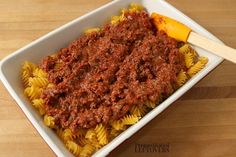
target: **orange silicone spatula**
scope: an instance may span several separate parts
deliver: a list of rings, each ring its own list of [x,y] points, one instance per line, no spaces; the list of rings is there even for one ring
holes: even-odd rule
[[[215,54],[223,58],[232,62],[236,63],[236,50],[225,45],[221,44],[220,44],[205,37],[197,33],[192,31],[190,28],[179,22],[175,20],[165,16],[156,13],[152,13],[151,18],[153,19],[155,26],[159,29],[157,30],[162,30],[166,32],[168,36],[169,36],[176,39],[177,40],[187,42],[194,45],[198,46]]]

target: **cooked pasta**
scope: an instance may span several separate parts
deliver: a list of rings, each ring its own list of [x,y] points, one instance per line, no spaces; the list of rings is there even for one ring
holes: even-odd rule
[[[27,87],[24,91],[25,95],[27,95],[30,99],[31,100],[39,98],[43,90],[44,89],[34,86],[29,86],[31,87]]]
[[[182,69],[177,76],[177,82],[178,86],[181,86],[187,81],[188,77],[185,71]]]
[[[47,78],[47,73],[42,70],[43,69],[37,68],[33,71],[33,76],[39,78]]]
[[[32,105],[39,110],[40,115],[44,115],[45,113],[44,100],[40,98],[38,99],[33,99],[32,101]]]
[[[81,151],[82,151],[82,147],[75,143],[74,141],[69,140],[66,142],[66,146],[70,152],[74,154],[75,156],[79,156]]]
[[[55,118],[51,116],[45,115],[44,117],[44,121],[45,125],[46,125],[51,128],[55,128],[56,127],[55,124],[55,120],[54,122]]]
[[[148,108],[155,108],[156,107],[156,103],[150,101],[146,101],[145,104]]]
[[[136,123],[137,123],[140,118],[141,117],[139,117],[135,115],[126,115],[126,116],[122,118],[122,123],[125,125],[132,125]]]
[[[113,128],[112,128],[109,135],[110,137],[110,139],[112,139],[119,135],[122,131],[121,130],[117,130]]]
[[[106,128],[102,125],[104,124],[98,124],[95,129],[95,130],[97,137],[98,140],[101,145],[104,145],[108,143],[108,140]]]
[[[184,57],[185,55],[185,63],[187,68],[189,68],[194,65],[194,57],[192,53],[185,53]]]
[[[85,138],[91,140],[95,138],[96,138],[96,133],[94,129],[89,129],[86,133]]]
[[[70,129],[66,129],[62,132],[61,137],[62,138],[64,142],[72,140],[74,135],[73,134],[71,130]]]
[[[111,22],[112,24],[116,24],[121,21],[122,18],[119,16],[112,16],[111,18]]]
[[[179,48],[179,52],[183,54],[189,53],[191,50],[191,49],[190,45],[186,44],[183,45],[183,46]]]
[[[26,61],[25,61],[22,66],[22,71],[21,78],[23,82],[25,87],[27,87],[29,82],[29,78],[33,75],[33,71],[36,69],[36,65],[33,64],[33,63]]]
[[[27,61],[26,60],[23,64],[22,69],[23,71],[27,71],[26,70],[32,73],[33,73],[33,72],[36,68],[37,66],[31,62]]]
[[[33,86],[41,88],[43,88],[47,87],[48,83],[49,83],[47,79],[47,78],[34,77],[30,77],[29,80],[29,86]]]
[[[206,64],[208,61],[209,60],[205,57],[200,57],[197,63],[193,65],[190,69],[189,68],[187,72],[188,74],[188,75],[192,77],[194,75],[202,69],[203,69]]]
[[[96,149],[95,148],[95,147],[90,144],[86,144],[82,149],[82,151],[81,151],[79,156],[82,157],[86,157],[91,156]]]
[[[30,73],[27,69],[26,71],[22,71],[22,75],[21,76],[23,83],[25,87],[28,86],[30,75]]]
[[[99,150],[102,146],[97,139],[98,138],[94,138],[90,140],[90,144],[95,147],[96,150]]]
[[[79,129],[76,134],[77,137],[82,137],[86,135],[86,130],[82,129]]]
[[[113,121],[111,124],[112,128],[114,128],[116,130],[125,130],[125,126],[123,122],[121,121],[123,120],[115,120],[117,121]]]
[[[140,5],[135,3],[131,3],[129,9],[121,9],[121,14],[118,16],[112,16],[111,18],[111,22],[112,24],[116,24],[120,22],[125,20],[125,16],[124,15],[129,12],[129,13],[133,13],[137,12],[135,13],[141,12],[144,8]]]
[[[94,123],[94,121],[89,121],[89,123],[84,123],[87,127],[74,127],[69,124],[75,124],[73,120],[77,118],[74,112],[68,112],[68,117],[67,115],[60,120],[60,116],[55,115],[47,110],[52,106],[47,106],[48,99],[45,99],[45,93],[49,93],[49,96],[59,94],[63,96],[59,98],[56,97],[57,100],[51,104],[58,106],[52,109],[57,110],[59,105],[57,101],[66,100],[66,105],[64,103],[62,112],[64,115],[64,111],[72,108],[76,110],[83,109],[85,108],[79,103],[77,103],[77,97],[71,102],[72,106],[68,105],[67,104],[70,104],[65,97],[64,91],[56,93],[53,92],[58,85],[56,81],[53,81],[51,76],[47,69],[42,68],[30,62],[27,61],[23,63],[21,77],[23,83],[25,88],[24,93],[29,99],[34,107],[38,110],[39,114],[43,116],[43,120],[45,125],[53,129],[64,143],[70,152],[76,156],[85,157],[90,156],[113,139],[121,134],[125,130],[136,123],[149,111],[156,107],[166,97],[165,93],[161,92],[159,94],[158,100],[153,99],[149,94],[143,102],[146,102],[143,104],[138,101],[138,103],[133,103],[133,97],[130,105],[132,105],[127,112],[120,117],[113,118],[106,122],[98,121],[99,116],[105,119],[106,118],[99,115],[95,117],[98,122]],[[173,89],[177,89],[183,85],[206,65],[208,61],[208,59],[204,57],[199,57],[196,51],[188,44],[185,44],[179,48],[179,55],[181,59],[181,66],[174,74]],[[127,22],[128,18],[127,14],[137,16],[144,8],[138,4],[132,3],[128,9],[122,9],[119,16],[112,16],[111,22],[108,26],[116,27],[120,24]],[[55,74],[59,75],[59,81],[61,76],[62,75],[68,75],[60,72],[65,64],[64,65],[62,60],[57,60],[58,55],[52,55],[50,56],[55,62],[49,66]],[[101,31],[103,34],[104,28],[92,28],[85,31],[84,33],[88,35],[93,32]],[[80,117],[82,122],[86,118],[90,119],[91,116],[86,115],[84,119]],[[86,70],[76,64],[79,68],[84,69],[79,71],[80,74]],[[70,81],[69,84],[76,84],[66,77]],[[68,84],[64,84],[59,83],[60,87]],[[90,122],[95,125],[88,127]],[[73,61],[79,59],[73,56]],[[68,119],[65,126],[64,119]],[[73,69],[72,73],[76,72],[77,69]],[[93,92],[98,88],[94,87]],[[122,47],[117,47],[117,49],[122,49]],[[173,91],[172,88],[167,90]],[[70,92],[68,96],[72,96]],[[59,122],[62,120],[63,124]],[[102,88],[97,90],[103,90]],[[95,60],[100,60],[96,58]]]
[[[131,3],[130,5],[129,12],[140,12],[144,9],[143,6],[140,5],[136,3]]]
[[[141,117],[145,115],[147,111],[147,107],[146,106],[140,107],[136,106],[138,105],[133,105],[130,110],[131,114],[135,115],[139,117]]]
[[[60,137],[63,142],[64,142],[63,137],[63,129],[61,128],[57,128],[56,130],[56,134]]]
[[[90,28],[84,31],[85,34],[89,34],[94,32],[98,32],[102,29],[98,28]]]
[[[89,140],[84,137],[81,137],[77,139],[79,145],[84,146],[89,143],[90,143]]]

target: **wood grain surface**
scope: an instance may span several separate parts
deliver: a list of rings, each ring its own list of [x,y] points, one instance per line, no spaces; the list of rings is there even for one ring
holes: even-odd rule
[[[137,133],[114,150],[109,156],[112,157],[124,157],[122,156],[137,157],[155,156],[162,157],[221,157],[236,157],[236,65],[229,62],[225,61],[170,107],[158,116]],[[10,0],[0,0],[0,59],[43,35],[64,24],[106,3],[111,0]],[[30,156],[39,157],[52,157],[56,155],[53,152],[37,132],[0,82],[0,157],[26,157]],[[236,48],[236,0],[167,0],[169,2],[192,18],[230,46]],[[158,149],[147,152],[140,149],[140,146],[149,146],[151,145]]]

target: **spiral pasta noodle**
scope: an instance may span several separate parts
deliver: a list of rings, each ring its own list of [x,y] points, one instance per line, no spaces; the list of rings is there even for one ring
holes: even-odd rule
[[[69,129],[65,129],[62,134],[61,136],[64,142],[65,140],[65,142],[68,141],[72,140],[74,136],[71,130]]]
[[[33,71],[33,76],[37,78],[47,78],[47,73],[43,71],[43,70],[39,68],[35,68]]]
[[[39,98],[43,90],[44,89],[34,86],[30,86],[32,87],[27,87],[24,92],[26,96],[27,95],[30,99],[31,100]]]
[[[98,140],[101,145],[104,145],[108,143],[108,140],[106,128],[102,125],[104,124],[98,124],[95,128],[95,130],[97,137]]]
[[[46,125],[51,128],[55,128],[56,127],[55,124],[55,118],[51,116],[45,115],[44,117],[44,121],[45,125]]]
[[[145,104],[148,108],[155,108],[156,107],[156,103],[150,101],[146,101]]]
[[[146,106],[140,107],[136,106],[138,105],[133,105],[130,110],[131,114],[135,115],[139,117],[141,117],[145,115],[147,111],[147,110]]]
[[[89,34],[94,32],[98,32],[102,29],[98,28],[88,28],[90,29],[86,29],[84,32],[85,34]]]
[[[122,118],[122,123],[125,125],[132,125],[136,123],[137,123],[140,118],[141,117],[139,117],[135,115],[126,115],[126,116]]]
[[[81,138],[78,138],[77,142],[78,140],[78,144],[81,144],[79,145],[84,146],[89,143],[89,140],[84,137],[79,137]]]
[[[35,70],[37,66],[34,64],[28,61],[26,61],[23,63],[22,70],[24,71],[28,71],[32,74],[34,70]]]
[[[129,12],[130,13],[138,13],[142,11],[144,9],[143,6],[140,5],[135,3],[131,3],[129,7],[129,9],[121,9],[121,15],[117,16],[112,16],[111,19],[111,24],[116,24],[125,20],[125,16],[124,15]]]
[[[82,129],[79,129],[76,134],[77,137],[82,137],[86,135],[86,130]]]
[[[29,77],[30,79],[31,75],[30,71],[26,70],[23,70],[22,73],[21,78],[25,87],[28,86],[29,82]]]
[[[206,64],[208,61],[209,60],[205,57],[200,57],[198,62],[195,64],[189,69],[188,68],[187,74],[188,72],[188,75],[192,77],[193,76],[202,69],[203,69]]]
[[[91,155],[91,153],[92,155],[95,150],[96,150],[95,147],[90,144],[86,144],[82,149],[80,155],[80,157],[87,157]]]
[[[76,143],[73,141],[69,140],[66,142],[66,146],[70,152],[72,152],[75,156],[79,156],[80,152],[81,154],[82,148],[83,147],[81,147]]]
[[[185,63],[187,68],[189,68],[194,65],[194,57],[192,53],[186,53],[185,56]]]
[[[187,81],[188,77],[185,71],[183,69],[178,73],[177,78],[177,82],[178,86],[181,86]]]
[[[86,133],[85,138],[91,140],[95,138],[96,138],[96,133],[94,129],[89,129]]]
[[[29,80],[29,86],[33,86],[41,88],[43,88],[47,87],[48,83],[49,83],[47,79],[47,78],[34,77],[30,77]]]
[[[125,127],[122,121],[123,120],[115,120],[117,121],[113,121],[111,124],[112,128],[116,130],[125,130]]]
[[[35,108],[39,110],[40,115],[44,115],[45,113],[44,100],[40,98],[38,99],[34,99],[32,100],[32,104]]]

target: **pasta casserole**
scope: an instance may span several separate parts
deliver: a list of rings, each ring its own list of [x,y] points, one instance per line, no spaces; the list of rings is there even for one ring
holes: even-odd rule
[[[111,21],[100,28],[93,28],[85,31],[85,34],[68,45],[53,55],[43,58],[41,63],[37,65],[27,61],[23,63],[22,72],[22,78],[25,88],[24,92],[28,97],[34,106],[44,118],[45,124],[54,130],[63,141],[68,149],[76,156],[90,156],[130,126],[138,122],[140,118],[168,97],[188,80],[204,67],[208,60],[204,57],[199,56],[191,46],[169,37],[162,31],[158,31],[148,14],[143,7],[137,4],[131,4],[128,9],[122,9],[120,16],[113,16]]]

